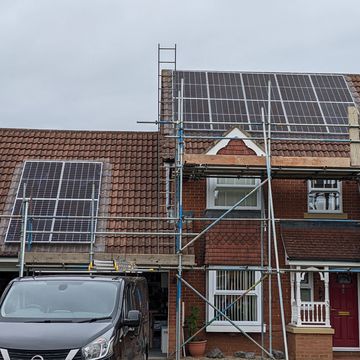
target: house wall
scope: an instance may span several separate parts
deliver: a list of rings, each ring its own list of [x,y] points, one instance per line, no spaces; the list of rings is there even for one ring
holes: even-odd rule
[[[254,265],[261,266],[261,236],[260,223],[250,219],[261,216],[261,212],[236,211],[233,216],[240,217],[249,217],[249,220],[241,221],[223,221],[214,227],[195,243],[196,262],[198,266],[219,265]],[[304,215],[307,211],[307,180],[273,180],[273,197],[275,209],[275,218],[304,219]],[[191,212],[195,217],[217,217],[223,212],[219,211],[210,211],[206,209],[206,179],[196,181],[184,181],[183,196],[184,211]],[[260,353],[259,349],[241,334],[233,333],[204,333],[203,336],[208,340],[207,350],[218,346],[226,355],[231,355],[236,351],[253,351]],[[359,191],[356,182],[350,181],[343,181],[343,211],[349,219],[360,219],[360,209],[358,205],[360,201]],[[272,276],[272,303],[273,349],[283,349],[283,343],[278,292],[276,276]],[[170,275],[169,300],[169,348],[170,354],[175,348],[175,329],[176,287],[175,272]],[[185,317],[189,312],[191,304],[200,306],[202,316],[201,323],[206,320],[206,307],[203,301],[190,290],[184,287],[182,300],[185,304]],[[184,278],[203,294],[206,294],[206,272],[201,270],[184,271]],[[287,325],[291,319],[290,274],[282,274],[282,286],[286,320]],[[269,330],[268,280],[263,282],[264,302],[264,322],[267,326],[264,341],[265,347],[269,346]],[[254,153],[244,146],[230,142],[228,146],[220,150],[220,154],[236,154],[249,155]],[[324,297],[322,283],[316,273],[314,280],[314,299],[318,300]],[[280,267],[285,267],[285,252],[278,231],[278,242]],[[198,222],[193,224],[193,231],[198,232],[211,222]],[[267,265],[267,234],[265,228],[264,235],[265,239],[264,246],[263,263]],[[256,341],[261,342],[261,334],[250,334]],[[267,192],[264,188],[265,209],[267,209]],[[274,252],[271,259],[274,267]],[[187,337],[185,326],[185,338]]]

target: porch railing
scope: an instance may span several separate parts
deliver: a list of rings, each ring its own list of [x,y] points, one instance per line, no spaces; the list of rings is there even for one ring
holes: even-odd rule
[[[302,302],[298,305],[293,302],[292,309],[292,323],[297,326],[305,326],[326,327],[330,327],[330,307],[328,302]]]

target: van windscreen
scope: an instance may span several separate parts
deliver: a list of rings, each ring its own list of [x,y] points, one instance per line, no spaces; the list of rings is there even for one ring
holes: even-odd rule
[[[98,318],[109,317],[114,313],[115,307],[118,302],[119,284],[107,281],[59,280],[33,281],[15,282],[11,287],[2,304],[0,314],[3,319],[17,319],[26,320],[37,319],[41,320],[52,319],[58,320],[62,319],[67,320],[85,319],[90,318],[94,319]]]

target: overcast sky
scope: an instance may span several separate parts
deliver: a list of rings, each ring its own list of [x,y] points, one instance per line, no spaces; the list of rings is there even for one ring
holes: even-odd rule
[[[0,119],[2,127],[74,129],[135,130],[152,130],[151,126],[137,124],[137,121],[152,121],[157,119],[157,43],[171,47],[175,42],[178,47],[178,69],[320,72],[360,73],[360,0],[138,0],[0,0]]]

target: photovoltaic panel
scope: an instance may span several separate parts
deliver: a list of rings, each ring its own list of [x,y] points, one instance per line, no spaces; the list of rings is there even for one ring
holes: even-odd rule
[[[184,79],[184,98],[207,98],[206,76],[205,73],[199,72],[184,72],[180,71],[176,72],[173,80],[175,85],[173,88],[174,92],[174,97],[177,97],[181,87],[181,79]]]
[[[102,168],[102,163],[94,162],[38,161],[25,161],[12,215],[21,215],[24,194],[29,201],[29,207],[28,211],[29,217],[28,228],[29,234],[28,241],[35,242],[85,242],[90,240],[89,236],[91,223],[91,219],[81,219],[80,216],[91,216],[91,207],[94,202],[94,215],[97,216],[98,208]],[[9,223],[6,238],[6,242],[19,241],[21,234],[21,219],[12,218]],[[79,218],[67,219],[72,216]]]
[[[51,231],[52,223],[52,218],[45,218],[47,216],[51,217],[54,213],[56,202],[55,200],[31,200],[29,203],[29,212],[35,217],[29,221],[28,226],[28,230],[35,231],[31,235],[31,242],[44,242],[48,241],[49,234],[43,233],[36,233],[36,231],[41,231],[39,232],[47,231],[47,232]],[[15,219],[11,219],[8,230],[7,234],[6,241],[10,242],[15,241],[19,241],[21,233],[22,221],[19,217]],[[18,199],[15,202],[13,213],[13,215],[20,215],[23,201]],[[38,216],[43,216],[44,218],[38,218]],[[28,241],[30,238],[30,236],[28,236]]]
[[[268,113],[268,105],[266,101],[248,101],[248,106],[249,116],[251,120],[252,126],[252,131],[262,131],[263,128],[261,124],[262,122],[261,112],[261,108],[264,108],[264,112],[267,119]],[[288,127],[286,123],[286,120],[281,102],[277,101],[273,101],[271,104],[271,116],[273,123],[283,124],[285,125],[275,125],[273,128],[274,131],[284,132],[288,131]]]
[[[320,102],[353,102],[352,96],[348,89],[346,82],[343,76],[312,75],[311,78],[313,83]]]
[[[245,101],[237,100],[216,100],[211,99],[212,118],[213,124],[213,129],[226,130],[227,123],[239,121],[243,123],[248,123]],[[244,130],[249,130],[249,125],[243,125]],[[222,121],[226,124],[221,124]]]
[[[278,74],[276,77],[280,92],[283,100],[286,101],[316,101],[316,95],[308,75],[288,75]]]
[[[262,127],[261,108],[263,107],[266,116],[268,109],[268,84],[271,83],[271,123],[272,137],[277,138],[286,136],[302,138],[326,137],[331,138],[346,137],[348,132],[345,126],[348,122],[347,116],[348,106],[355,106],[353,98],[343,75],[321,74],[270,73],[210,72],[197,72],[175,71],[173,81],[174,107],[174,118],[177,119],[178,94],[182,77],[185,85],[184,100],[184,130],[225,131],[236,126],[248,131],[262,133]]]
[[[57,210],[57,215],[59,216],[54,223],[54,233],[52,237],[53,242],[59,241],[66,242],[84,242],[89,241],[89,234],[91,230],[91,219],[71,219],[61,218],[59,217],[73,216],[82,217],[80,216],[91,217],[92,203],[86,200],[59,200]],[[97,200],[94,204],[94,208],[97,209]]]
[[[280,100],[280,97],[278,89],[276,86],[276,82],[274,74],[254,73],[244,73],[242,75],[243,81],[246,97],[249,100],[268,100],[268,86],[269,80],[272,85],[271,88],[271,99],[276,100]]]
[[[208,73],[209,93],[209,97],[213,99],[244,99],[244,96],[241,81],[241,75],[236,73]]]

